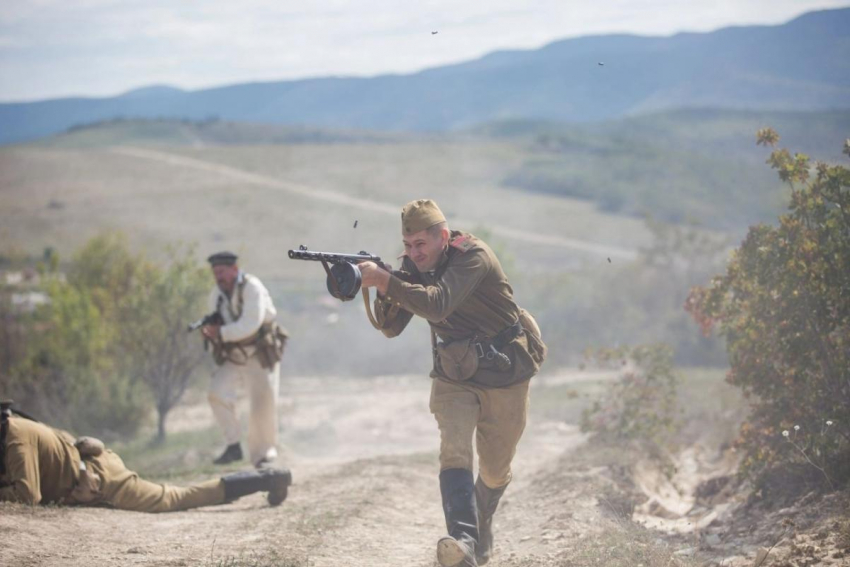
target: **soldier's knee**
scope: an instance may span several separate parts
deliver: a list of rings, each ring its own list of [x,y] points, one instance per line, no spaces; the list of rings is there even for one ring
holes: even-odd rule
[[[492,489],[497,489],[507,485],[512,480],[512,473],[509,466],[507,467],[490,467],[480,463],[479,466],[479,475],[486,486]]]

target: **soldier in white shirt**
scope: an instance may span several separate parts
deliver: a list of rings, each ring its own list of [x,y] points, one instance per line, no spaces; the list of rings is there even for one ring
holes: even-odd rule
[[[237,264],[237,256],[230,252],[219,252],[208,257],[217,286],[210,295],[210,309],[220,314],[223,323],[206,325],[202,329],[203,334],[213,345],[214,358],[218,366],[212,377],[208,397],[214,416],[224,433],[227,447],[213,463],[224,464],[241,460],[243,456],[240,443],[241,430],[235,409],[238,383],[243,382],[249,393],[250,409],[247,443],[250,460],[258,468],[268,465],[277,458],[277,402],[279,386],[279,357],[268,356],[268,349],[262,350],[273,339],[263,340],[279,330],[275,322],[276,311],[268,291],[259,279],[240,270]],[[278,354],[283,354],[281,345]]]

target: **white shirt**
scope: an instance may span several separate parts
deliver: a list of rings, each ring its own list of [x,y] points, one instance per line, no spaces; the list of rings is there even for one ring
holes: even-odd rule
[[[277,313],[268,291],[259,279],[240,270],[230,299],[216,285],[211,292],[209,299],[210,311],[218,310],[225,322],[221,329],[221,337],[224,342],[235,342],[248,338],[259,330],[263,323],[274,321]],[[239,286],[243,284],[241,317],[236,318],[239,308]]]

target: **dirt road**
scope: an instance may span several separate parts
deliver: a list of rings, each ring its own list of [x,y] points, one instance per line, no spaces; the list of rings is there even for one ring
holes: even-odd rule
[[[283,442],[288,449],[282,458],[292,467],[295,479],[289,498],[280,508],[269,508],[261,495],[250,496],[230,505],[156,516],[104,509],[4,506],[0,510],[0,564],[5,565],[207,565],[371,566],[434,566],[434,544],[444,530],[437,477],[437,429],[427,407],[429,380],[422,377],[393,377],[353,380],[289,380],[284,387],[282,414]],[[497,521],[498,555],[491,565],[525,565],[532,558],[545,558],[555,539],[564,540],[592,531],[599,514],[593,494],[567,494],[571,489],[547,490],[545,482],[564,456],[583,439],[574,427],[533,413],[515,463],[515,480],[507,493]],[[176,428],[207,427],[210,419],[201,408],[183,408],[173,421]],[[542,380],[531,396],[541,395]]]

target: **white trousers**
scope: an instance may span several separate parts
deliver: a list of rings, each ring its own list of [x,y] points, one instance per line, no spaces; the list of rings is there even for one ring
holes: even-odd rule
[[[218,367],[212,376],[208,397],[215,419],[222,429],[228,445],[240,442],[241,436],[240,423],[236,414],[237,388],[240,383],[244,384],[248,391],[250,408],[247,444],[251,462],[255,463],[264,458],[273,459],[277,457],[276,445],[278,428],[277,407],[280,366],[278,362],[272,370],[262,368],[256,356],[251,355],[243,366],[229,361]]]

